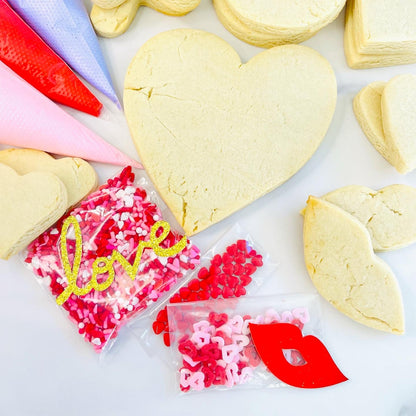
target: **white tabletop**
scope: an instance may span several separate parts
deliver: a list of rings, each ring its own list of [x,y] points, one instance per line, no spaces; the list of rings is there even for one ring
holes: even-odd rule
[[[416,414],[416,245],[380,255],[394,270],[402,290],[406,316],[406,336],[395,336],[372,330],[348,319],[323,300],[324,342],[342,371],[351,380],[340,385],[320,390],[303,390],[289,387],[265,390],[223,391],[206,391],[202,394],[178,396],[173,384],[172,370],[155,357],[150,359],[135,338],[127,332],[120,336],[115,348],[101,363],[91,347],[78,336],[73,326],[39,285],[18,257],[0,263],[0,315],[1,329],[0,358],[0,415],[8,416],[139,415],[168,416],[183,415],[298,415],[302,413],[321,416],[364,415],[391,416]],[[379,154],[366,139],[353,115],[352,100],[361,87],[375,80],[387,80],[396,74],[416,72],[416,66],[409,66],[353,71],[346,66],[343,49],[343,15],[305,44],[321,52],[334,67],[338,81],[338,106],[330,129],[325,140],[311,160],[298,174],[282,186],[229,218],[192,239],[203,251],[211,246],[221,234],[237,222],[247,229],[279,263],[278,271],[260,290],[260,294],[315,291],[303,262],[302,217],[298,214],[310,194],[318,196],[345,185],[358,184],[377,189],[394,183],[416,184],[416,173],[401,177]],[[116,39],[102,39],[101,44],[118,93],[121,98],[124,76],[129,62],[143,43],[156,34],[169,29],[185,27],[207,30],[225,38],[237,51],[245,62],[261,50],[240,41],[227,32],[218,20],[210,0],[203,0],[195,11],[184,17],[168,17],[143,6],[128,33]],[[123,114],[110,107],[99,120],[72,110],[73,115],[131,156],[137,157]],[[120,169],[116,167],[95,164],[101,182]]]

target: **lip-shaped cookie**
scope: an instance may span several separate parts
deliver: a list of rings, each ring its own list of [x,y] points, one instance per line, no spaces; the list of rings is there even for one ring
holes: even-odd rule
[[[67,207],[67,192],[65,186],[58,177],[51,173],[43,172],[33,172],[20,177],[13,169],[5,165],[0,164],[0,249],[0,258],[7,259],[18,252],[58,220],[64,213]]]
[[[110,38],[118,36],[124,33],[133,21],[140,6],[146,6],[168,15],[180,16],[188,13],[196,8],[199,4],[201,0],[94,0],[94,4],[90,15],[92,23],[97,33],[102,36]]]
[[[223,219],[274,189],[294,175],[313,155],[328,130],[336,105],[336,81],[332,68],[324,58],[311,48],[295,45],[281,46],[264,51],[244,65],[229,44],[216,36],[205,32],[185,29],[166,32],[156,36],[145,44],[130,64],[125,82],[124,102],[126,115],[132,136],[147,171],[165,201],[188,235],[194,234]]]
[[[400,291],[394,275],[389,266],[374,254],[369,234],[363,224],[354,217],[339,207],[321,199],[310,197],[305,211],[304,228],[304,253],[307,270],[315,286],[322,296],[340,311],[349,317],[360,323],[376,329],[396,334],[402,334],[404,330],[404,322],[403,309]]]
[[[365,226],[371,238],[374,251],[386,251],[401,248],[416,242],[416,189],[410,186],[398,184],[386,187],[378,191],[362,186],[353,185],[344,187],[329,193],[321,198],[338,206],[352,215],[356,218]]]
[[[0,163],[4,164],[12,168],[20,175],[25,175],[33,171],[42,172],[49,172],[55,174],[65,185],[68,195],[68,208],[76,204],[94,189],[97,185],[97,176],[95,171],[90,164],[83,160],[78,158],[66,158],[56,159],[44,152],[32,149],[7,149],[0,152]]]

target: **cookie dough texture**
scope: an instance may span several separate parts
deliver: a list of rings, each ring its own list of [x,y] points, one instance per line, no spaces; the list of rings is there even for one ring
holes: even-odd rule
[[[376,329],[396,334],[404,334],[404,321],[402,300],[399,288],[394,275],[389,266],[374,254],[369,234],[363,224],[347,212],[333,204],[318,198],[310,197],[305,211],[304,232],[304,253],[307,270],[315,286],[322,296],[340,311],[357,322]]]
[[[92,23],[97,33],[101,36],[110,38],[118,36],[122,34],[127,30],[134,19],[140,6],[146,6],[165,14],[169,15],[178,16],[184,15],[195,9],[199,4],[201,0],[94,0],[94,4],[90,16]]]
[[[68,203],[66,187],[57,176],[51,173],[43,172],[34,172],[21,176],[8,166],[0,164],[0,250],[0,259],[7,259],[21,250],[43,232],[55,223],[65,213]]]
[[[416,132],[416,75],[399,75],[387,83],[375,82],[362,89],[355,98],[353,106],[357,119],[368,139],[385,159],[397,169],[400,173],[405,174],[416,168],[416,143],[414,139]]]
[[[193,30],[175,30],[158,35],[146,43],[131,62],[125,81],[124,103],[126,115],[132,136],[146,170],[167,204],[188,235],[192,235],[223,219],[279,186],[297,172],[309,159],[318,147],[329,127],[336,105],[336,80],[330,64],[313,49],[296,45],[276,47],[261,53],[244,65],[229,44],[216,36],[205,32]]]
[[[349,0],[346,13],[344,44],[347,61],[350,67],[356,69],[379,67],[416,63],[416,27],[414,23],[416,16],[416,2],[412,0]]]
[[[322,199],[336,205],[356,218],[365,226],[371,238],[373,249],[376,251],[386,251],[393,250],[410,245],[416,241],[416,189],[410,186],[398,184],[386,187],[378,191],[375,191],[367,187],[354,185],[341,188],[329,193],[322,197]]]
[[[243,41],[258,46],[266,48],[289,43],[300,43],[310,38],[325,26],[334,21],[345,5],[346,0],[325,0],[318,2],[311,0],[304,0],[300,2],[289,0],[214,0],[214,4],[218,17],[227,30]]]
[[[68,195],[68,208],[76,204],[87,195],[94,190],[97,185],[97,176],[95,171],[90,164],[79,158],[67,158],[55,159],[47,153],[41,151],[30,149],[7,149],[0,152],[0,163],[8,166],[15,170],[19,175],[25,175],[31,172],[47,172],[55,174],[64,184]]]

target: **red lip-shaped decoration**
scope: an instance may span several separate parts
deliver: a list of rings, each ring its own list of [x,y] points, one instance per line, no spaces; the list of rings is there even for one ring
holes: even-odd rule
[[[304,388],[319,388],[331,386],[348,380],[337,367],[328,351],[322,342],[317,338],[310,335],[303,337],[301,330],[295,325],[286,323],[268,324],[250,324],[250,329],[253,342],[259,355],[272,374],[285,383],[295,387]],[[299,351],[304,358],[305,364],[298,366],[291,365],[284,356],[283,350],[289,349]]]

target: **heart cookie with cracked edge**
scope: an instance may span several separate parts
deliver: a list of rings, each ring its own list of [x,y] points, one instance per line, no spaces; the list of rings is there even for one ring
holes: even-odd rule
[[[400,290],[395,277],[389,266],[374,254],[369,234],[363,224],[347,212],[333,204],[318,198],[310,197],[305,211],[304,226],[304,254],[306,266],[313,283],[321,295],[340,311],[357,322],[376,329],[396,334],[404,334],[404,321],[403,308]]]
[[[199,4],[201,0],[94,0],[94,4],[90,15],[91,21],[97,33],[101,36],[109,38],[116,37],[122,34],[128,29],[135,17],[140,6],[146,6],[165,14],[175,16],[185,15],[195,9]]]
[[[43,172],[32,172],[23,176],[18,175],[13,169],[6,165],[0,164],[0,250],[0,259],[7,259],[21,250],[52,225],[65,213],[67,206],[67,192],[65,186],[57,176],[51,173]]]
[[[416,242],[416,189],[406,185],[398,184],[386,187],[378,191],[362,186],[347,186],[326,194],[321,198],[327,201],[338,206],[348,212],[356,218],[365,226],[371,238],[374,251],[386,251],[393,250],[404,247]]]
[[[20,175],[25,175],[31,172],[49,172],[55,174],[64,184],[66,188],[68,196],[68,208],[76,204],[88,194],[94,190],[98,183],[96,173],[90,164],[83,160],[78,158],[67,158],[56,159],[42,151],[30,149],[7,149],[0,152],[0,163],[4,164],[12,168]]]
[[[322,28],[335,20],[345,5],[345,0],[327,0],[318,6],[312,1],[308,1],[301,4],[291,1],[284,2],[280,0],[250,2],[238,0],[212,0],[219,19],[226,29],[239,39],[253,45],[266,48],[291,43],[300,43],[312,37]]]
[[[159,34],[144,45],[130,64],[125,82],[124,100],[126,116],[133,139],[147,172],[163,198],[188,235],[192,235],[218,222],[279,186],[297,172],[315,152],[328,130],[336,105],[336,80],[330,64],[314,50],[303,46],[287,45],[266,50],[244,64],[231,46],[217,36],[201,31],[182,29]]]

